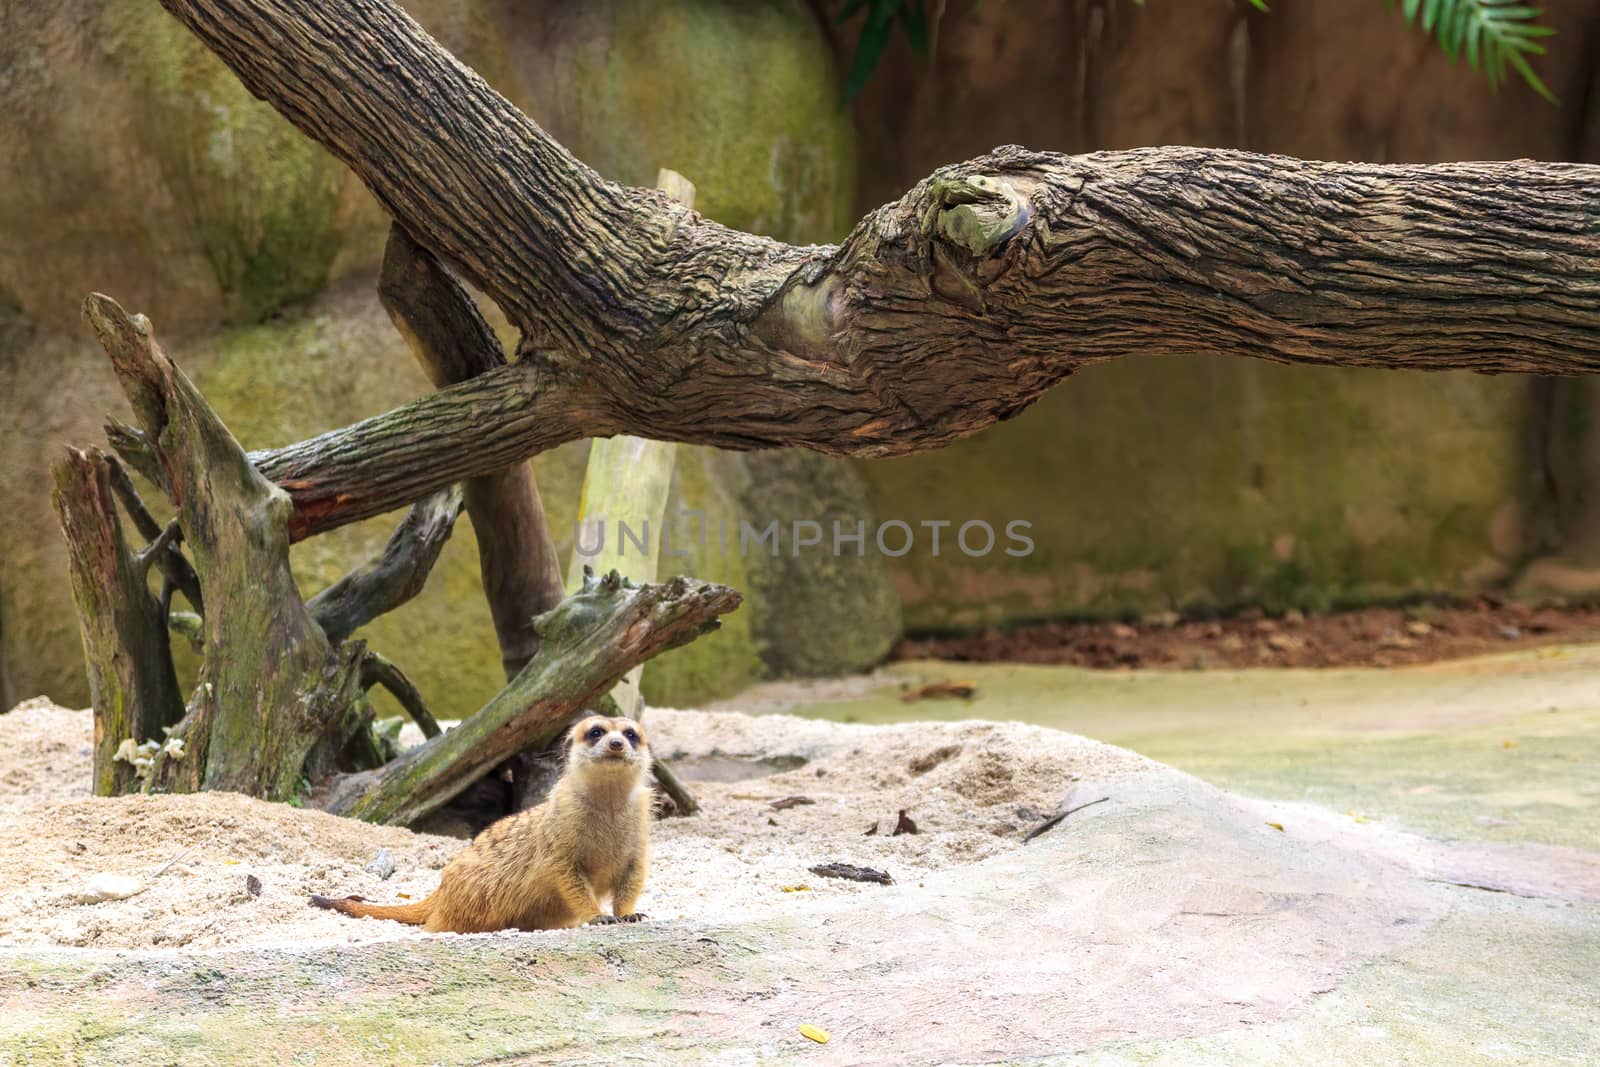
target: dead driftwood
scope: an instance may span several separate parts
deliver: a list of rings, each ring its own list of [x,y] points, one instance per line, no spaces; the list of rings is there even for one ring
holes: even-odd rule
[[[195,387],[159,347],[148,321],[95,294],[85,304],[85,316],[108,354],[138,423],[111,429],[113,447],[171,500],[177,516],[165,526],[154,518],[118,461],[96,450],[70,450],[56,468],[55,502],[68,547],[96,718],[95,791],[230,789],[273,800],[302,796],[316,777],[330,809],[377,821],[408,822],[435,809],[509,757],[555,733],[638,663],[714,628],[741,600],[734,590],[684,578],[637,587],[618,574],[586,575],[582,588],[501,633],[507,662],[521,661],[505,691],[447,734],[399,667],[352,636],[362,625],[405,602],[421,588],[462,507],[537,506],[530,483],[506,478],[474,494],[448,487],[415,504],[382,552],[309,601],[303,600],[288,566],[290,498],[258,472]],[[365,692],[375,684],[392,692],[429,739],[403,757],[385,764]],[[187,704],[179,694],[167,638],[172,628],[198,642],[204,656],[198,684]],[[550,586],[518,578],[492,594],[524,606],[550,598]],[[137,550],[125,542],[117,511],[119,501],[147,546]],[[197,613],[172,612],[173,593],[181,591]],[[495,572],[526,577],[524,558]],[[159,595],[146,584],[152,568],[163,576]],[[545,532],[541,520],[515,537]]]
[[[739,595],[726,587],[682,578],[636,588],[613,571],[601,579],[589,573],[581,590],[535,621],[541,650],[491,702],[456,728],[432,739],[376,771],[344,778],[324,806],[332,812],[383,822],[410,822],[430,812],[511,755],[554,738],[594,694],[604,691],[633,664],[698,637],[738,604]]]
[[[825,877],[885,885],[894,885],[894,880],[888,873],[871,868],[836,862],[814,866],[808,868],[812,873]]]

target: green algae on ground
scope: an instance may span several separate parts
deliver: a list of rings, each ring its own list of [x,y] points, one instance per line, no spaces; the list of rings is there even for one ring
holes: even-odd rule
[[[1600,1029],[1595,1026],[1595,969],[1600,960],[1600,906],[1490,895],[1462,889],[1463,906],[1409,947],[1377,960],[1291,1018],[1204,1036],[1116,1045],[1073,1058],[1081,1067],[1273,1067],[1289,1063],[1341,1065],[1403,1063],[1423,1067],[1583,1064],[1600,1063]]]
[[[673,1024],[683,1018],[695,994],[676,975],[737,966],[741,976],[728,980],[758,988],[773,986],[761,950],[778,936],[795,937],[794,922],[776,918],[759,931],[709,929],[657,923],[629,929],[622,938],[609,928],[526,934],[419,938],[317,949],[278,948],[214,953],[167,954],[15,949],[0,950],[0,988],[9,1009],[0,1018],[0,1047],[16,1064],[201,1062],[222,1067],[265,1064],[472,1064],[524,1057],[561,1057],[563,1062],[615,1062],[610,1056],[649,1046],[666,1062],[690,1062],[703,1045],[700,1036]],[[602,998],[604,1021],[595,1025]]]
[[[1064,729],[1128,747],[1228,789],[1264,798],[1307,801],[1444,837],[1488,841],[1516,840],[1600,850],[1600,691],[1594,686],[1600,647],[1546,650],[1399,670],[1305,670],[1104,672],[1074,668],[995,664],[899,663],[884,672],[884,684],[862,697],[800,703],[792,712],[848,721],[872,722],[972,718],[1014,719]],[[956,678],[977,683],[975,700],[901,702],[902,688]]]

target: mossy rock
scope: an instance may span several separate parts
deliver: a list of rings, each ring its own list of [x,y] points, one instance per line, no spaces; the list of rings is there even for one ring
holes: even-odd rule
[[[880,662],[900,632],[900,601],[886,560],[876,552],[872,534],[877,524],[867,484],[852,466],[804,450],[783,450],[751,454],[748,461],[749,479],[740,495],[743,511],[761,524],[775,519],[787,528],[778,552],[754,554],[751,569],[754,625],[768,672],[778,676],[806,676],[862,670]],[[819,538],[817,545],[803,546],[802,541]],[[797,530],[796,521],[816,525]]]
[[[9,237],[0,251],[0,287],[28,317],[59,330],[76,329],[79,300],[94,288],[148,313],[171,334],[223,322],[252,323],[295,300],[307,298],[347,271],[376,264],[384,220],[370,197],[340,162],[297,132],[266,103],[256,100],[203,44],[156,5],[132,0],[66,0],[61,4],[16,5],[0,53],[0,141],[29,147],[0,157],[0,230]]]
[[[1088,368],[1021,416],[936,453],[861,464],[881,513],[905,519],[984,520],[1000,532],[1013,520],[1031,522],[1032,553],[1012,558],[1003,548],[975,558],[946,548],[935,558],[926,534],[894,565],[910,630],[958,629],[1042,617],[1134,615],[1173,609],[1201,613],[1251,605],[1314,610],[1485,588],[1505,579],[1523,554],[1527,467],[1521,451],[1531,392],[1525,379],[1281,366],[1237,359],[1149,357]]]
[[[681,706],[709,696],[726,695],[759,678],[837,674],[863,669],[880,662],[899,633],[899,600],[885,561],[871,553],[834,552],[833,523],[851,532],[859,521],[869,529],[875,524],[865,484],[850,466],[817,454],[792,449],[744,454],[680,446],[667,510],[671,546],[685,554],[660,560],[660,574],[687,573],[733,586],[746,594],[745,609],[723,619],[723,629],[651,663],[641,685],[649,703]],[[821,543],[796,547],[796,523],[816,523]]]
[[[582,4],[548,4],[530,13],[525,5],[499,0],[493,15],[510,45],[511,78],[501,89],[581,160],[612,181],[652,186],[661,167],[677,170],[697,185],[696,209],[725,225],[790,241],[813,242],[840,238],[854,220],[855,146],[850,119],[840,106],[838,73],[813,8],[797,0],[755,0],[734,4],[719,0],[609,0]]]

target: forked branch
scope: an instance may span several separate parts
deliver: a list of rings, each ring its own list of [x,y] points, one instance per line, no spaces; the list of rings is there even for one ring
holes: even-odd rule
[[[1077,368],[1134,353],[1228,353],[1322,365],[1570,373],[1600,370],[1600,216],[1590,209],[1600,169],[1579,165],[1520,162],[1390,166],[1318,163],[1216,150],[1169,148],[1073,157],[1009,147],[939,171],[866,217],[839,247],[793,247],[712,224],[660,193],[606,183],[433,41],[392,0],[162,0],[256,92],[363,178],[405,231],[492,298],[527,335],[519,362],[316,440],[252,457],[295,500],[295,537],[404,505],[450,482],[486,474],[570,439],[616,433],[737,448],[796,446],[837,454],[882,457],[932,449],[1016,414]]]

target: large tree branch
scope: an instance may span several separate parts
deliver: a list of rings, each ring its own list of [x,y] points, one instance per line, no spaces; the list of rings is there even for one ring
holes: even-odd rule
[[[567,439],[618,433],[739,448],[801,446],[837,454],[892,455],[930,449],[1016,414],[1075,368],[1133,353],[1227,352],[1279,361],[1400,368],[1570,373],[1600,369],[1600,219],[1592,209],[1595,167],[1524,162],[1405,166],[1316,163],[1180,147],[1072,157],[1008,148],[940,171],[862,221],[841,247],[795,248],[713,225],[658,193],[605,183],[427,36],[389,0],[162,0],[255,91],[350,165],[416,240],[454,265],[527,332],[521,362],[320,440],[254,458],[295,497],[297,536],[406,503],[452,480],[488,472]]]

